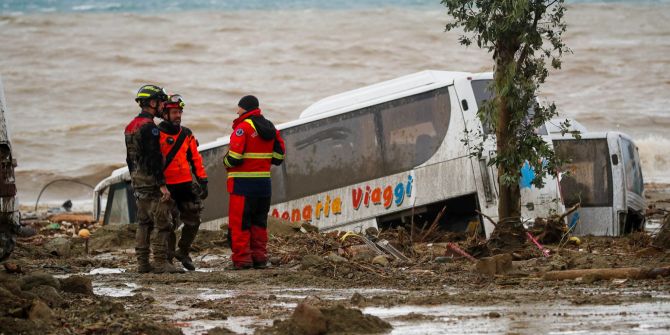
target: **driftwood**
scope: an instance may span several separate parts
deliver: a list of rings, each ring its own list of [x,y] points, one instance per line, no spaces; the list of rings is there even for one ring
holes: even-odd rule
[[[551,271],[547,272],[543,275],[543,279],[548,281],[557,280],[563,280],[574,279],[582,277],[594,277],[601,280],[616,279],[624,279],[628,278],[633,279],[654,279],[660,276],[662,277],[666,277],[670,276],[670,267],[663,267],[659,268],[610,268],[588,269],[569,270],[559,271]]]

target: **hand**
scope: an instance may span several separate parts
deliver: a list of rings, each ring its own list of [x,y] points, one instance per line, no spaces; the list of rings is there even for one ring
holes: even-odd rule
[[[203,201],[204,200],[208,197],[208,190],[207,181],[200,181],[199,183],[201,191],[200,197]]]
[[[162,194],[160,201],[164,202],[170,200],[171,196],[170,192],[169,191],[166,186],[167,185],[162,185],[160,188],[160,190]]]

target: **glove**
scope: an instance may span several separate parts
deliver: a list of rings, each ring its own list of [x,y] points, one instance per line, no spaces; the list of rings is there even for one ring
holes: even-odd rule
[[[198,181],[201,191],[200,197],[203,201],[204,200],[208,197],[208,193],[207,180],[199,180],[199,183]]]

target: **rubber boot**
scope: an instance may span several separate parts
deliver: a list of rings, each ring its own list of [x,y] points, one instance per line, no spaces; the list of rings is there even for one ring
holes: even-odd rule
[[[152,268],[149,261],[150,249],[150,244],[151,228],[146,225],[138,225],[136,232],[136,255],[138,264],[137,273],[148,273],[152,271]]]
[[[182,229],[181,237],[179,241],[179,250],[175,254],[175,258],[181,262],[185,269],[192,271],[196,270],[192,260],[189,255],[190,251],[190,247],[195,239],[199,229],[199,225],[186,225],[186,223]]]
[[[153,258],[154,262],[153,267],[153,273],[183,273],[184,271],[175,267],[168,259],[168,252],[170,235],[171,231],[161,231],[157,233],[153,245]]]

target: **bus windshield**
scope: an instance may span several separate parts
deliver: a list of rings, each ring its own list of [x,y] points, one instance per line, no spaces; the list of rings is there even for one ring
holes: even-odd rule
[[[627,191],[633,192],[641,196],[643,192],[643,180],[641,168],[639,162],[639,155],[637,154],[637,150],[633,142],[627,139],[622,139],[621,143],[622,145],[622,155],[625,172],[626,185]]]
[[[567,161],[561,168],[562,175],[560,179],[560,190],[565,205],[571,207],[578,203],[583,207],[606,207],[612,205],[612,178],[607,139],[574,139],[572,140],[554,140],[554,148],[559,158]]]

